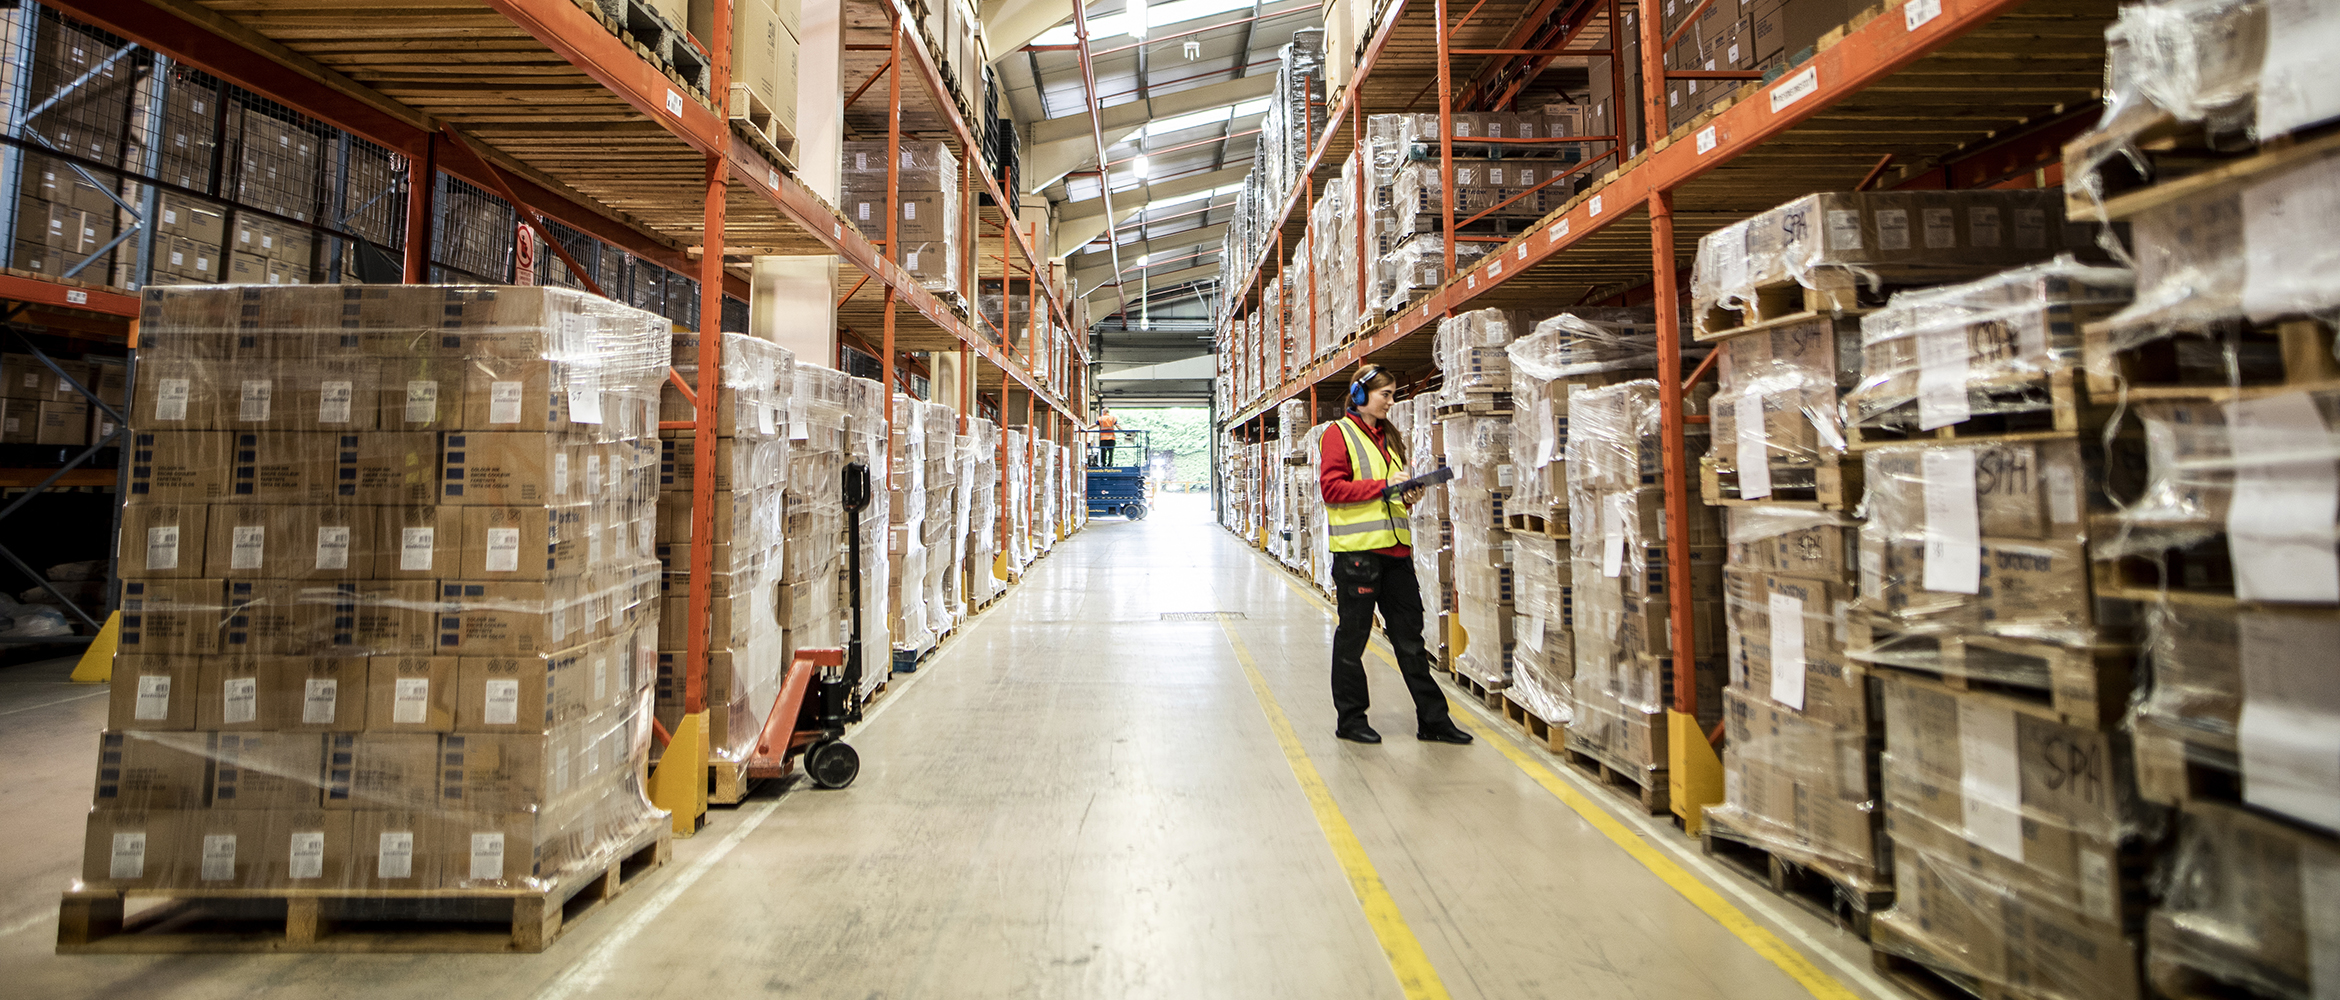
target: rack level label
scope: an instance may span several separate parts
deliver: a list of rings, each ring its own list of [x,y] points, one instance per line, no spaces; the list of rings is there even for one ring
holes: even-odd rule
[[[1771,111],[1776,113],[1817,92],[1819,88],[1816,66],[1810,66],[1788,77],[1770,91],[1769,95]]]

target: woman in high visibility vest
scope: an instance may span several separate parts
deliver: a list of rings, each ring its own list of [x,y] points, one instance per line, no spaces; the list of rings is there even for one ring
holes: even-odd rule
[[[1377,366],[1366,365],[1351,385],[1346,414],[1326,428],[1321,445],[1320,488],[1326,509],[1333,577],[1338,599],[1338,622],[1333,645],[1331,684],[1338,738],[1371,745],[1382,739],[1368,723],[1369,692],[1362,661],[1377,608],[1414,704],[1419,740],[1467,745],[1473,738],[1453,723],[1443,694],[1431,674],[1423,638],[1424,609],[1411,558],[1408,506],[1420,498],[1419,488],[1393,497],[1388,486],[1404,480],[1407,465],[1404,441],[1385,420],[1397,394],[1397,379]]]

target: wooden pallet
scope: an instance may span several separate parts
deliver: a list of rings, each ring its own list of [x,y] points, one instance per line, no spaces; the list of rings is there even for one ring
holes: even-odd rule
[[[624,841],[607,862],[561,877],[546,889],[355,890],[299,889],[200,890],[194,889],[71,890],[62,897],[57,948],[59,954],[282,952],[413,953],[542,952],[588,914],[602,908],[672,858],[671,826],[662,818]],[[129,900],[164,900],[135,914],[127,913]]]
[[[1921,430],[1915,425],[1916,403],[1890,411],[1913,422],[1891,427],[1879,422],[1884,415],[1873,415],[1864,422],[1846,426],[1847,450],[1856,451],[1877,445],[1916,442],[1980,443],[1994,441],[2037,440],[2075,436],[2088,416],[2076,389],[2074,372],[2063,368],[2002,389],[1983,386],[1969,389],[1969,398],[1982,397],[1970,419],[1931,430]],[[2005,412],[1985,412],[1995,404],[2002,406],[2022,406],[2027,408]],[[2044,409],[2036,404],[2043,390],[2047,398]]]
[[[2228,329],[2200,333],[2208,343],[2233,346],[2244,367],[2238,380],[2231,382],[2223,372],[2188,374],[2178,368],[2179,337],[2162,336],[2131,346],[2115,347],[2116,343],[2132,338],[2124,327],[2107,320],[2082,326],[2081,345],[2089,393],[2102,398],[2120,397],[2132,402],[2163,399],[2228,400],[2290,392],[2340,389],[2340,363],[2333,358],[2334,328],[2316,320],[2294,319],[2255,327],[2236,320]]]
[[[1857,506],[1862,496],[1862,465],[1857,461],[1847,462],[1843,453],[1824,448],[1816,464],[1807,465],[1773,462],[1770,469],[1772,490],[1768,496],[1754,499],[1741,498],[1738,471],[1722,469],[1712,453],[1699,459],[1701,496],[1708,506],[1783,506],[1812,509],[1847,510]]]
[[[1505,513],[1503,517],[1504,527],[1511,533],[1553,540],[1565,539],[1570,536],[1565,508],[1554,512],[1540,513]]]
[[[685,26],[675,24],[655,6],[642,0],[598,0],[607,25],[648,59],[685,85],[705,95],[710,84],[712,62],[705,50],[691,37]]]
[[[1433,411],[1434,419],[1441,420],[1469,417],[1509,416],[1513,413],[1512,398],[1508,391],[1466,390],[1464,402],[1436,405]]]
[[[2065,146],[2067,215],[2073,220],[2119,221],[2184,200],[2194,199],[2340,151],[2340,129],[2328,125],[2254,146],[2238,138],[2207,135],[2202,122],[2180,122],[2165,113],[2136,119],[2117,131],[2095,131]]]
[[[743,762],[719,760],[709,762],[708,802],[709,806],[737,806],[747,799],[762,779],[748,777]]]
[[[1506,718],[1519,727],[1534,741],[1557,753],[1564,750],[1566,728],[1565,723],[1555,723],[1543,718],[1526,706],[1507,695],[1502,698],[1501,708]]]
[[[1773,328],[1865,312],[1861,304],[1858,279],[1850,272],[1824,267],[1807,274],[1811,287],[1793,279],[1757,286],[1753,301],[1743,310],[1730,309],[1718,303],[1707,303],[1695,309],[1693,340],[1713,341]]]
[[[730,88],[727,110],[732,129],[747,139],[776,163],[793,169],[794,135],[784,127],[777,115],[747,85],[734,83]]]
[[[1670,810],[1669,774],[1666,768],[1628,767],[1574,733],[1568,733],[1558,753],[1565,762],[1580,773],[1638,805],[1648,815],[1666,815]]]
[[[1870,868],[1856,869],[1798,852],[1783,851],[1776,845],[1729,826],[1708,809],[1699,836],[1703,853],[1804,909],[1868,940],[1872,914],[1891,905],[1895,895],[1889,878]]]
[[[1870,921],[1873,969],[1882,977],[1925,1000],[2070,1000],[2062,993],[2025,990],[2006,984],[1991,982],[1957,971],[1954,964],[1936,955],[1925,944],[1901,932],[1895,923],[1897,916]]]
[[[1503,685],[1499,683],[1491,685],[1480,681],[1457,669],[1451,671],[1450,675],[1457,686],[1461,687],[1483,706],[1491,710],[1499,710],[1503,702]]]
[[[1985,693],[2010,699],[2069,724],[2090,728],[2113,726],[2124,715],[2131,695],[2137,652],[2135,647],[2109,644],[2075,647],[2014,637],[1946,632],[1903,632],[1876,616],[1856,612],[1844,615],[1848,655],[1875,671],[1905,675],[1963,693]],[[1868,653],[1888,644],[1897,648],[1893,653]]]

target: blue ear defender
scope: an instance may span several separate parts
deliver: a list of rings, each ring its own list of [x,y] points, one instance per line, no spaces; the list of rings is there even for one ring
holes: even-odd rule
[[[1369,364],[1360,370],[1351,384],[1349,394],[1349,402],[1352,407],[1362,407],[1367,402],[1369,382],[1383,370],[1377,365]]]

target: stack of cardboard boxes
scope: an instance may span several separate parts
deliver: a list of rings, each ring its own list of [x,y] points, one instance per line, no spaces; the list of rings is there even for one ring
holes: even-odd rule
[[[899,144],[898,169],[893,172],[899,206],[893,232],[900,245],[890,256],[935,294],[963,297],[960,262],[966,246],[961,240],[960,163],[946,143],[903,139]],[[887,141],[846,142],[843,154],[843,193],[845,214],[871,241],[886,239],[888,182]]]
[[[94,428],[88,399],[65,378],[32,354],[0,354],[0,443],[83,445],[90,443]],[[124,370],[119,359],[73,360],[54,358],[59,369],[118,408],[122,402]],[[103,430],[111,431],[111,421],[107,421]]]
[[[28,60],[26,90],[16,107],[41,109],[39,114],[22,123],[23,136],[40,148],[105,164],[121,163],[134,75],[131,60],[116,58],[118,47],[54,18],[41,19],[36,8],[8,10],[0,19],[13,38],[27,37],[25,21],[39,20]],[[78,266],[77,279],[101,284],[112,281],[112,254],[91,262],[90,257],[116,236],[120,208],[100,187],[118,180],[112,173],[97,169],[80,172],[58,160],[36,154],[25,157],[20,189],[6,193],[16,201],[15,244],[8,248],[11,268],[56,276]]]
[[[1713,508],[1691,503],[1687,537],[1668,537],[1660,467],[1658,385],[1652,380],[1631,380],[1572,394],[1565,457],[1569,494],[1571,581],[1574,604],[1575,697],[1566,738],[1568,750],[1593,757],[1641,785],[1647,803],[1662,799],[1668,771],[1666,714],[1673,700],[1677,658],[1692,657],[1701,733],[1721,719],[1720,613],[1722,548],[1719,521]],[[1675,648],[1670,602],[1681,587],[1689,587],[1696,617],[1691,650]],[[1689,546],[1690,580],[1674,579],[1668,562],[1672,546]]]
[[[687,658],[693,580],[691,568],[697,462],[717,463],[712,501],[713,570],[708,580],[708,672],[705,692],[711,749],[718,758],[738,761],[749,753],[773,704],[789,654],[775,599],[786,555],[783,495],[790,470],[791,394],[795,379],[793,354],[776,344],[737,334],[722,334],[716,427],[710,435],[689,429],[659,430],[660,457],[657,552],[663,567],[660,662],[659,711],[678,723],[685,693],[675,665]],[[675,338],[674,369],[697,386],[699,334]],[[670,382],[662,385],[661,422],[694,420],[693,405]]]
[[[957,413],[950,407],[937,403],[921,403],[921,420],[926,458],[927,515],[921,533],[927,556],[922,593],[929,632],[939,638],[957,625],[952,596],[956,589],[953,570],[963,552],[964,514],[959,493],[961,482],[956,439]]]
[[[57,159],[30,153],[25,157],[24,184],[17,202],[16,231],[11,267],[40,274],[60,277],[79,267],[74,279],[102,284],[111,281],[114,251],[93,259],[116,235],[121,206],[100,185],[112,182],[111,175],[94,169],[83,173]]]
[[[122,627],[82,878],[93,888],[527,889],[608,856],[655,821],[637,778],[648,742],[651,653],[656,647],[654,386],[668,356],[665,322],[601,300],[558,290],[375,286],[359,288],[149,290],[142,322],[143,371],[133,411],[135,447],[121,533]]]
[[[791,138],[798,134],[797,100],[802,31],[802,0],[746,0],[732,5],[732,36],[731,79],[734,88],[743,88],[761,108],[772,115],[781,138]],[[703,44],[713,37],[713,0],[690,0],[687,11],[669,11],[677,25],[685,24]],[[746,117],[751,109],[741,105],[739,96],[732,96],[732,115]],[[663,0],[668,5],[683,6],[682,0]]]
[[[982,606],[1006,586],[994,571],[1001,548],[1000,519],[1001,515],[1000,432],[996,424],[984,418],[970,419],[968,440],[962,446],[968,499],[968,545],[963,567],[966,597],[971,606]]]
[[[892,524],[887,535],[892,571],[888,579],[887,606],[890,610],[889,627],[898,649],[922,653],[933,640],[925,597],[927,564],[931,556],[926,534],[933,512],[928,509],[931,496],[928,486],[929,454],[926,405],[915,398],[897,393],[893,398],[891,470],[887,480]]]

